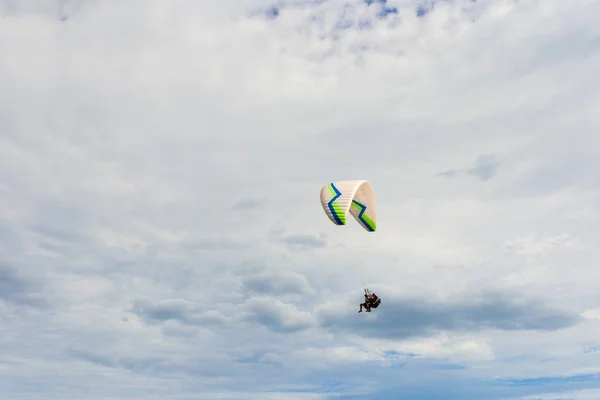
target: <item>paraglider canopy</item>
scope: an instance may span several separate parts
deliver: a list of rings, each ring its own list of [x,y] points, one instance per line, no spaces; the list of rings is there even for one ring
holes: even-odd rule
[[[336,225],[346,225],[348,211],[362,227],[369,232],[376,232],[376,203],[374,193],[370,184],[364,180],[346,180],[344,181],[336,181],[324,186],[321,190],[320,196],[321,204],[328,218]]]

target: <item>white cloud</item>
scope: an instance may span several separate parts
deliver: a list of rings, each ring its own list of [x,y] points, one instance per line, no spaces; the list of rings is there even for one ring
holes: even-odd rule
[[[296,1],[226,0],[211,2],[138,0],[74,1],[0,1],[0,345],[5,356],[0,363],[0,385],[11,398],[147,398],[151,392],[166,398],[232,398],[324,399],[359,393],[405,393],[424,398],[440,387],[463,399],[482,398],[475,381],[568,376],[593,371],[597,364],[598,256],[598,131],[599,9],[597,1],[507,0],[486,2],[393,0],[368,6],[363,0]],[[318,205],[318,189],[332,179],[369,179],[378,199],[378,232],[369,236],[357,225],[333,227]],[[550,387],[486,389],[487,398],[518,398],[529,394],[577,389],[560,379]],[[382,307],[372,314],[356,314],[366,283],[383,297]],[[378,328],[417,336],[391,339],[364,334]],[[360,381],[367,364],[378,373]],[[275,6],[280,13],[268,19],[264,11]],[[323,318],[335,322],[335,330],[323,326]],[[425,17],[416,16],[419,4],[427,8]],[[398,11],[379,17],[384,8]]]
[[[522,397],[519,399],[524,400],[563,400],[567,399],[572,400],[592,400],[597,399],[600,394],[600,390],[596,389],[586,389],[581,390],[567,391],[562,392],[552,393],[545,393]]]

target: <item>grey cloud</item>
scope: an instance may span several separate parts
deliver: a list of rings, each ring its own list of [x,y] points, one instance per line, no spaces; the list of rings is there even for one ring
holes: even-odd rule
[[[25,281],[18,277],[15,270],[4,264],[0,264],[0,298],[7,299],[13,299],[20,296],[27,291],[28,286]]]
[[[482,181],[486,181],[494,177],[497,173],[499,163],[494,155],[485,154],[478,157],[471,168],[463,169],[448,169],[437,174],[437,176],[448,178],[456,177],[461,174],[465,174],[477,178]]]
[[[364,317],[355,313],[348,313],[344,310],[330,307],[322,307],[318,312],[319,320],[322,327],[332,330],[344,330],[371,337],[392,338],[401,338],[424,335],[443,330],[476,330],[489,328],[505,330],[555,330],[571,326],[579,322],[581,318],[576,314],[548,307],[538,301],[521,299],[507,294],[493,293],[486,293],[482,295],[453,302],[436,302],[421,298],[406,298],[382,295],[382,303],[375,313],[375,318],[365,325]]]
[[[135,301],[131,311],[147,323],[154,324],[174,320],[187,324],[194,325],[204,325],[209,326],[227,323],[229,319],[216,310],[209,310],[196,306],[190,302],[183,299],[171,299],[155,302],[148,300],[139,300]]]
[[[67,355],[73,358],[83,360],[83,361],[98,365],[105,367],[114,367],[118,365],[118,361],[108,355],[100,354],[89,351],[81,350],[69,349],[65,351],[66,355]]]
[[[60,241],[70,242],[75,240],[79,235],[76,234],[66,229],[57,228],[49,226],[41,226],[35,225],[31,227],[32,231],[40,235]]]
[[[0,218],[0,253],[2,256],[3,261],[0,261],[0,270],[3,262],[6,265],[10,265],[14,260],[19,258],[19,256],[23,251],[25,246],[23,239],[18,230],[14,228],[10,222]]]
[[[8,1],[0,2],[0,6],[2,6],[3,11],[9,15],[18,15],[29,14],[46,16],[58,21],[65,21],[79,12],[82,8],[86,6],[87,0],[57,0],[53,1]]]
[[[247,199],[235,203],[231,208],[232,211],[239,211],[252,210],[257,209],[264,206],[266,202],[266,200],[262,199]]]
[[[108,350],[93,350],[85,349],[69,348],[63,352],[68,357],[103,367],[120,369],[137,373],[172,373],[176,372],[196,374],[200,370],[204,376],[218,375],[218,373],[211,373],[209,366],[203,363],[198,363],[198,360],[191,357],[182,361],[175,358],[164,355],[130,355],[116,354]]]
[[[174,319],[185,319],[191,307],[190,303],[182,299],[175,299],[171,300],[167,300],[154,303],[147,301],[136,301],[132,309],[137,315],[142,317],[147,320],[151,320],[164,321]]]
[[[457,175],[457,174],[461,172],[458,170],[448,170],[438,173],[438,176],[447,177],[453,177]]]
[[[251,322],[258,323],[278,333],[292,333],[306,330],[314,325],[313,317],[310,313],[297,310],[293,305],[284,303],[278,300],[261,298],[252,298],[247,303],[247,311],[245,316],[245,320]]]
[[[487,181],[496,175],[499,163],[494,156],[490,155],[482,155],[477,158],[474,166],[466,171],[468,174],[476,177],[483,181]]]
[[[233,249],[244,245],[242,243],[236,240],[230,238],[217,236],[212,237],[207,237],[196,240],[190,241],[186,244],[186,248],[197,250],[220,250]]]
[[[34,222],[29,227],[29,231],[38,237],[37,243],[40,247],[59,254],[63,253],[71,246],[84,243],[88,240],[85,230],[87,223],[86,218],[80,210],[75,206],[67,202],[63,204],[56,202],[44,201],[36,207]]]
[[[313,249],[318,248],[327,248],[328,242],[325,235],[323,234],[318,235],[314,234],[297,234],[283,234],[278,236],[276,240],[283,243],[287,246],[294,249],[305,250]]]
[[[302,294],[307,292],[310,288],[306,279],[301,275],[287,271],[269,270],[246,278],[243,283],[243,289],[248,292],[254,293],[278,295],[287,294]]]
[[[43,306],[45,301],[41,292],[41,285],[37,282],[26,278],[18,273],[17,269],[12,267],[6,263],[0,262],[0,299],[15,304],[33,306]]]

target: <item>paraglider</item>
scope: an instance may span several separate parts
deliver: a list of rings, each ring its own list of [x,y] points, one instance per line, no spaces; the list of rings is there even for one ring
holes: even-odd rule
[[[350,213],[361,226],[368,232],[376,232],[376,202],[374,192],[369,182],[362,180],[345,180],[332,182],[322,187],[320,194],[321,205],[328,218],[336,225],[346,225],[348,213]],[[365,287],[365,302],[360,305],[359,313],[365,308],[367,312],[371,312],[371,308],[376,308],[380,305],[381,300],[375,293],[371,293]]]
[[[330,220],[337,225],[346,225],[348,212],[350,212],[355,219],[363,228],[369,232],[376,232],[376,203],[374,193],[370,184],[364,180],[347,180],[345,181],[336,181],[322,187],[320,197],[323,209]]]
[[[365,289],[365,293],[364,295],[365,299],[365,303],[360,304],[360,308],[358,312],[362,312],[363,306],[366,310],[366,312],[371,312],[371,308],[376,308],[381,304],[381,300],[374,292],[372,293],[367,289]]]

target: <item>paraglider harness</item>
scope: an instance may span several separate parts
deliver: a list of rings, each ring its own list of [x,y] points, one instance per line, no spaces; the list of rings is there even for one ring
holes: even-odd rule
[[[379,297],[374,301],[371,300],[371,293],[368,288],[365,288],[364,290],[365,292],[366,302],[369,308],[377,308],[381,303],[381,298]]]

